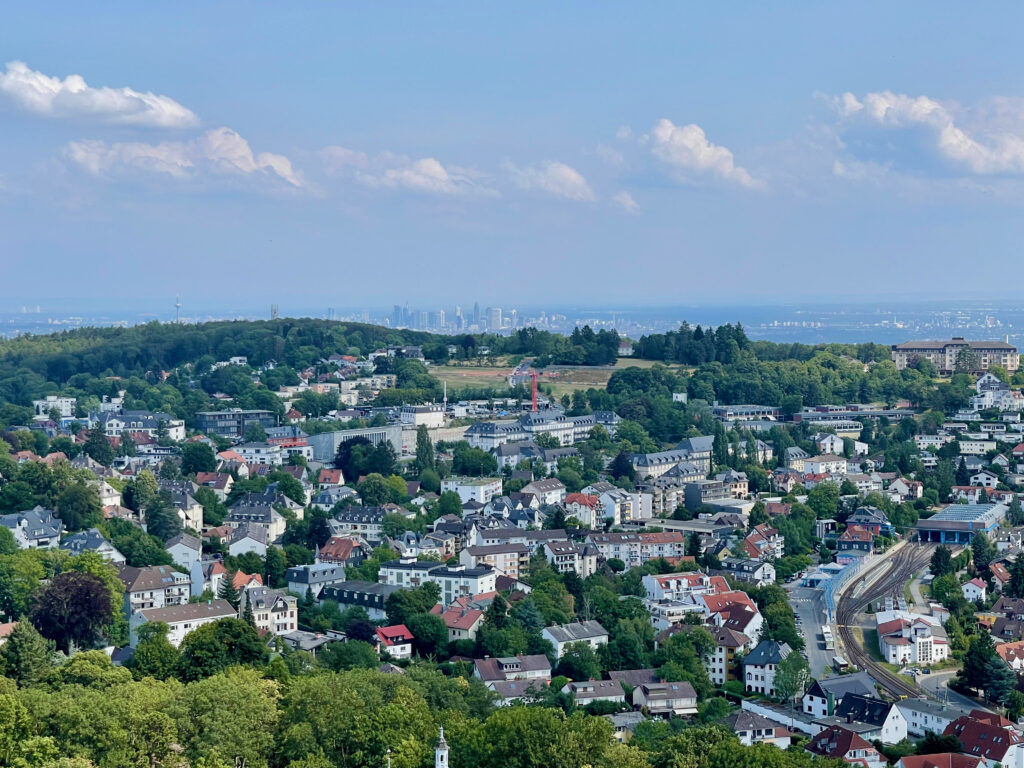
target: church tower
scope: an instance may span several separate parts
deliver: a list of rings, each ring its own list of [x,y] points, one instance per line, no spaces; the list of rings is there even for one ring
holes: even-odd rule
[[[449,748],[444,736],[443,725],[440,729],[440,736],[435,751],[435,768],[449,768],[448,758],[449,756]]]

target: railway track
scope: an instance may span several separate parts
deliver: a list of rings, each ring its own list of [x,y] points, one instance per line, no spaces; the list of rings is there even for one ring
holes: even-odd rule
[[[905,676],[893,673],[877,662],[872,657],[857,641],[854,631],[858,615],[872,602],[888,596],[902,596],[904,585],[929,562],[933,550],[933,546],[910,543],[886,562],[887,572],[858,594],[857,587],[864,584],[872,572],[866,574],[851,584],[838,602],[836,612],[836,626],[838,635],[848,660],[858,667],[867,671],[884,690],[895,697],[914,697],[927,696],[926,692]]]

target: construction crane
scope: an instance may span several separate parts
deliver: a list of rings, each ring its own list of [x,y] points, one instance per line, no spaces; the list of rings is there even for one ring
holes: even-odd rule
[[[532,412],[538,412],[538,375],[535,370],[531,370],[529,375],[531,379],[531,388]]]

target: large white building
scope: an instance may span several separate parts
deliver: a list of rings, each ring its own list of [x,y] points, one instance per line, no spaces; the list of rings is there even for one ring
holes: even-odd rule
[[[175,647],[179,646],[187,634],[203,625],[226,618],[236,618],[237,614],[228,601],[219,599],[211,601],[144,609],[132,615],[130,623],[131,633],[131,643],[133,647],[138,643],[137,631],[140,626],[149,622],[164,622],[169,628],[167,639]]]
[[[468,567],[461,564],[450,566],[441,565],[435,562],[418,561],[409,557],[386,562],[381,565],[378,577],[379,583],[400,587],[413,588],[428,583],[437,583],[441,589],[442,604],[447,606],[459,597],[476,595],[495,591],[497,572],[489,566]]]
[[[999,365],[1011,374],[1019,369],[1019,355],[1015,346],[1003,341],[968,341],[961,337],[954,337],[950,340],[934,341],[912,341],[892,346],[892,359],[898,369],[902,370],[921,359],[929,360],[940,373],[949,373],[956,369],[958,358],[964,350],[969,350],[976,359],[975,369],[984,371],[995,365]]]
[[[477,478],[453,477],[444,479],[441,486],[442,492],[454,492],[458,494],[463,504],[473,501],[486,505],[492,498],[502,495],[502,478]]]
[[[888,663],[899,665],[914,664],[935,664],[949,657],[949,647],[947,635],[937,618],[903,611],[880,611],[876,616],[879,648],[883,656]]]
[[[427,405],[406,405],[401,408],[400,415],[401,424],[407,424],[415,427],[424,426],[430,429],[443,427],[445,423],[445,417],[444,406],[439,404],[431,404]]]

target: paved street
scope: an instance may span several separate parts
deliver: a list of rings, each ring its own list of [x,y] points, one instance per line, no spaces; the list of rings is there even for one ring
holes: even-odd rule
[[[957,670],[944,670],[928,675],[921,675],[917,677],[917,683],[930,694],[943,701],[947,700],[950,705],[967,713],[973,709],[988,709],[947,687],[948,682],[955,677]]]
[[[791,596],[790,602],[795,614],[801,620],[800,628],[806,644],[808,661],[812,675],[816,678],[822,675],[824,668],[831,665],[833,652],[825,650],[820,635],[824,620],[825,612],[824,592],[819,589],[786,586]]]

